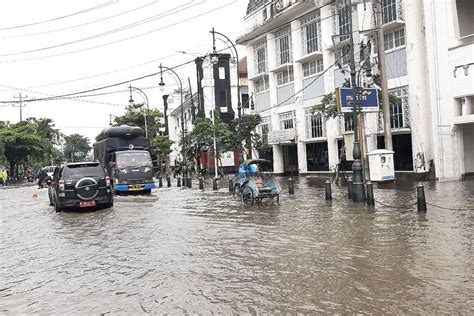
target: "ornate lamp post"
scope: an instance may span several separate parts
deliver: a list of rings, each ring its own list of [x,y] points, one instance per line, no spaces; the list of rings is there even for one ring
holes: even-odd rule
[[[225,38],[229,42],[233,49],[235,53],[236,59],[237,83],[237,88],[238,110],[238,131],[239,153],[239,159],[241,163],[243,160],[243,155],[241,135],[241,126],[242,110],[240,90],[239,69],[239,61],[238,52],[233,42],[225,35],[219,32],[215,31],[214,26],[211,31],[213,38],[213,51],[210,57],[211,61],[214,65],[218,63],[218,59],[219,55],[216,50],[215,41],[215,34],[219,35]]]
[[[165,86],[165,84],[163,80],[163,69],[169,71],[176,76],[177,80],[178,78],[180,92],[181,108],[181,119],[182,141],[183,159],[182,174],[184,183],[188,184],[187,163],[187,156],[186,152],[185,133],[184,115],[183,96],[183,92],[182,83],[181,79],[177,73],[171,68],[166,67],[161,64],[160,65],[160,81],[159,85],[161,90],[163,91]]]
[[[144,117],[145,119],[145,137],[148,138],[148,126],[149,106],[149,101],[147,96],[143,90],[139,88],[135,87],[132,87],[130,84],[129,88],[130,92],[130,96],[129,103],[131,104],[135,103],[134,102],[132,95],[132,90],[136,90],[137,91],[144,97],[146,104],[146,108]]]

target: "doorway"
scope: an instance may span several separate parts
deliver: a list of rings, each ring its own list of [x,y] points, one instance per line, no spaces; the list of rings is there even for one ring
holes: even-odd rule
[[[292,144],[290,145],[282,145],[283,153],[284,169],[284,173],[287,174],[292,175],[297,174],[299,169],[298,166],[298,161],[297,146],[296,144]]]

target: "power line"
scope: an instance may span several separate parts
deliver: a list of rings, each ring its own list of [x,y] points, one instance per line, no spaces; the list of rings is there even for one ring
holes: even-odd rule
[[[202,0],[201,2],[185,7],[187,5],[194,1],[187,2],[186,4],[175,7],[164,12],[153,16],[127,25],[90,36],[83,38],[50,46],[24,51],[2,54],[0,54],[0,57],[19,55],[30,53],[43,51],[57,48],[79,43],[86,41],[95,39],[109,35],[129,29],[144,24],[155,21],[162,18],[178,13],[182,11],[187,10],[202,3],[207,0]]]
[[[65,81],[56,82],[40,85],[26,87],[22,89],[29,89],[40,88],[59,85],[85,80],[102,76],[104,76],[123,71],[153,63],[179,55],[177,54],[169,54],[171,55],[164,56],[148,61],[138,64],[127,67],[106,72],[88,76],[69,80]],[[0,90],[0,92],[4,91],[17,90],[19,88],[8,89]],[[189,49],[201,48],[204,45],[199,45],[201,46],[194,47]],[[9,86],[1,85],[0,86],[7,87]]]
[[[0,61],[0,63],[10,63],[24,61],[28,61],[37,60],[68,55],[72,54],[86,51],[107,46],[119,43],[125,41],[137,38],[169,28],[180,24],[188,22],[195,19],[206,15],[216,11],[220,10],[237,2],[237,0],[234,0],[230,2],[210,10],[194,15],[191,17],[164,26],[156,29],[152,30],[136,35],[98,45],[82,49],[61,53],[43,56],[12,60]]]
[[[118,13],[118,14],[113,15],[98,19],[91,21],[62,28],[55,29],[41,32],[23,34],[17,35],[3,36],[0,38],[10,38],[27,37],[39,35],[43,35],[62,31],[68,30],[85,26],[101,22],[133,12],[147,7],[155,4],[159,2],[159,0],[154,0],[154,1],[138,7]]]
[[[117,0],[111,0],[107,2],[90,8],[79,11],[69,14],[41,21],[20,25],[8,27],[0,28],[1,31],[6,30],[22,28],[46,23],[59,20],[89,12],[114,4],[118,2]]]
[[[70,97],[81,94],[93,92],[106,89],[117,86],[130,83],[136,81],[155,76],[161,73],[159,72],[156,72],[149,74],[131,79],[129,79],[119,82],[104,86],[75,92],[58,95],[50,97],[30,99],[25,101],[31,102],[36,101],[43,101],[56,100],[62,98]],[[186,62],[180,64],[173,67],[167,67],[171,69],[176,69],[196,61],[193,59]],[[8,101],[0,101],[0,103],[16,103],[19,101],[13,100]],[[163,70],[166,72],[167,70]]]

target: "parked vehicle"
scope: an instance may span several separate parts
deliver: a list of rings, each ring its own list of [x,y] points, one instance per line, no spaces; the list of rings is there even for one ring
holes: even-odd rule
[[[54,172],[53,177],[46,180],[50,183],[48,191],[50,205],[54,206],[56,213],[66,208],[87,208],[99,206],[100,207],[113,207],[113,196],[110,178],[106,174],[104,169],[99,162],[80,162],[78,163],[68,163],[57,167]]]
[[[149,193],[155,186],[154,181],[152,160],[150,154],[151,145],[149,140],[143,137],[143,130],[139,127],[134,127],[124,125],[117,127],[112,127],[104,129],[96,138],[96,143],[93,144],[94,152],[94,158],[98,160],[104,168],[111,179],[115,193],[138,192]]]
[[[270,170],[272,163],[271,161],[262,159],[248,159],[241,164],[239,168],[239,180],[235,185],[234,192],[240,195],[242,201],[249,200],[253,206],[254,203],[260,204],[263,199],[269,198],[274,199],[275,197],[278,204],[281,190],[278,180],[273,177],[272,173],[264,171]]]

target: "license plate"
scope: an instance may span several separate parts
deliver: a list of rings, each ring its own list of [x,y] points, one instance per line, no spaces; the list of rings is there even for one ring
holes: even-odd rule
[[[136,185],[129,185],[129,190],[131,191],[135,191],[144,190],[144,186],[143,184],[140,184]]]
[[[84,202],[80,202],[80,207],[91,207],[96,205],[96,202],[94,201],[86,201]]]

